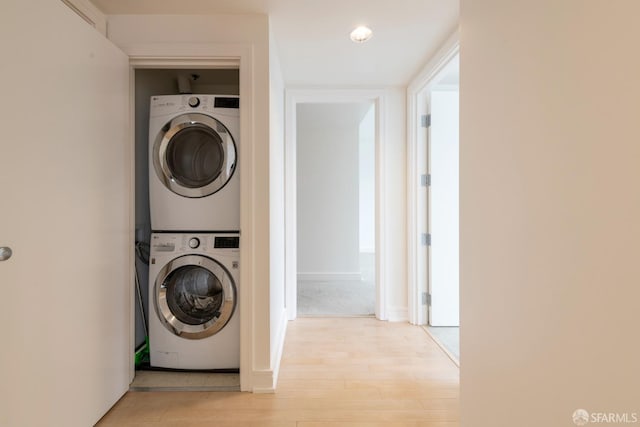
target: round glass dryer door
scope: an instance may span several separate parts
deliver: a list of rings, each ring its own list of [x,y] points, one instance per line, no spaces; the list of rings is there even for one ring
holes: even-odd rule
[[[154,142],[153,152],[154,168],[159,179],[170,190],[182,196],[192,198],[206,197],[222,189],[233,175],[236,164],[236,147],[232,136],[224,125],[212,117],[198,113],[190,113],[178,116],[169,122],[161,129]]]
[[[236,289],[232,278],[226,269],[213,259],[199,255],[185,255],[172,260],[161,269],[155,282],[156,310],[163,325],[175,335],[190,339],[200,339],[208,337],[218,332],[225,326],[232,316],[236,305]]]

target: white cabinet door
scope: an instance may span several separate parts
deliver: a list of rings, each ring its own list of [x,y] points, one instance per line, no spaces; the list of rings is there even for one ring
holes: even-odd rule
[[[129,77],[128,58],[60,1],[42,0],[3,0],[0,9],[0,183],[0,245],[12,248],[12,257],[0,263],[0,425],[7,427],[51,426],[86,427],[94,424],[128,388],[131,362],[130,345],[130,267],[131,157],[129,145]]]

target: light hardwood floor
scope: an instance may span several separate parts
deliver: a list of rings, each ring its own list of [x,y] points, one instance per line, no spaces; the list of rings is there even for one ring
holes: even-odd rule
[[[205,427],[396,427],[457,427],[459,410],[459,369],[421,328],[404,323],[381,322],[371,318],[301,318],[289,323],[276,394],[256,394],[235,392],[128,392],[100,422],[98,427]]]

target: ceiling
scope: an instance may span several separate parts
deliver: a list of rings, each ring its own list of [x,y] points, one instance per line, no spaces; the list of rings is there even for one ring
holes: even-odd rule
[[[459,11],[459,0],[91,0],[94,4],[106,14],[269,14],[285,81],[288,85],[406,85],[457,27]],[[362,44],[356,44],[350,41],[348,33],[358,25],[367,25],[375,32],[371,40]]]

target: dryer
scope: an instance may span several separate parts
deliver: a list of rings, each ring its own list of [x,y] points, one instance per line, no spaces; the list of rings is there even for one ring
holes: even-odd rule
[[[238,231],[240,219],[240,197],[238,149],[239,145],[239,97],[214,95],[168,95],[151,97],[150,104],[149,137],[149,190],[151,229],[155,231]]]
[[[149,336],[150,366],[155,367],[192,370],[239,369],[240,359],[240,337],[238,301],[239,283],[239,233],[218,234],[206,233],[189,234],[177,233],[153,233],[151,237],[149,281],[149,299],[151,307],[149,315]]]

